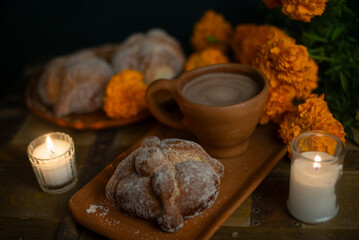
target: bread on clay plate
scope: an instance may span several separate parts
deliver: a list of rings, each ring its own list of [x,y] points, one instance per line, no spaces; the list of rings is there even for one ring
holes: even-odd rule
[[[85,50],[66,56],[56,58],[47,64],[39,81],[38,88],[39,96],[45,105],[53,107],[54,114],[58,117],[63,117],[72,113],[77,114],[92,112],[100,108],[101,108],[103,99],[105,86],[110,78],[114,73],[111,65],[103,59],[99,57],[93,52],[89,50]]]
[[[45,67],[38,84],[37,91],[40,98],[45,105],[51,107],[55,116],[60,117],[64,117],[71,114],[79,114],[92,112],[102,108],[105,87],[108,81],[114,74],[129,69],[136,70],[142,72],[144,76],[143,80],[148,86],[152,81],[162,78],[170,79],[176,76],[183,70],[183,66],[185,59],[183,51],[179,42],[164,31],[160,29],[152,29],[146,34],[140,33],[136,33],[127,38],[122,44],[115,44],[112,46],[102,46],[90,49],[86,49],[69,55],[56,58],[48,63]],[[101,52],[107,52],[103,57]]]
[[[155,135],[144,139],[140,147],[135,150],[122,161],[120,162],[106,186],[106,196],[110,200],[121,210],[126,213],[143,218],[157,221],[162,230],[169,232],[175,232],[183,226],[184,219],[193,217],[199,214],[204,210],[210,207],[218,196],[220,185],[220,179],[223,175],[224,169],[223,165],[217,160],[209,156],[201,146],[191,141],[176,139],[167,139],[160,141]]]
[[[112,64],[115,71],[117,73],[127,69],[137,70],[143,73],[144,77],[143,81],[148,85],[155,80],[162,78],[171,79],[175,77],[182,72],[185,59],[183,51],[179,42],[174,38],[161,29],[152,29],[146,33],[148,34],[136,33],[128,37],[113,55],[112,60]]]

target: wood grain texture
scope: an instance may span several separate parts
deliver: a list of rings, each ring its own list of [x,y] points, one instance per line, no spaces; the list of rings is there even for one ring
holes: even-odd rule
[[[252,201],[252,196],[249,196],[237,209],[226,221],[222,226],[228,226],[230,227],[234,226],[239,227],[249,227],[251,223],[251,215],[253,200]]]
[[[249,228],[241,227],[223,227],[218,230],[212,238],[212,240],[231,240],[235,239],[250,240],[262,239],[269,240],[329,240],[357,240],[359,235],[359,229],[353,230],[329,229],[312,229],[290,228],[261,228],[253,227]]]
[[[3,240],[15,240],[24,239],[28,240],[51,239],[55,239],[56,233],[58,227],[59,221],[52,219],[25,218],[21,218],[15,217],[17,218],[7,217],[0,217],[0,238]]]

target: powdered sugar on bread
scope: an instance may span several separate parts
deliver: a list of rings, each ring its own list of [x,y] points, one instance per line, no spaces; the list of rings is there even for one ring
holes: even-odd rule
[[[223,165],[217,160],[212,158],[203,150],[201,146],[193,142],[179,139],[168,139],[161,141],[156,137],[148,137],[142,142],[141,146],[133,152],[119,164],[113,175],[106,186],[106,196],[118,206],[123,211],[143,218],[156,220],[160,226],[164,231],[171,232],[175,231],[182,227],[184,218],[189,218],[197,215],[204,210],[212,205],[219,194],[220,178],[223,174]]]

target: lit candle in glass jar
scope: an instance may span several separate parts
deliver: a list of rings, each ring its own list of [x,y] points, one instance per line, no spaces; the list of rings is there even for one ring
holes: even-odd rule
[[[344,156],[345,150],[341,141],[335,137],[321,132],[314,131],[302,134],[295,139],[292,144],[292,162],[290,176],[289,197],[287,203],[288,210],[294,217],[301,221],[308,223],[318,223],[326,221],[332,218],[338,213],[339,207],[337,196],[337,184],[341,176],[342,170],[342,163]],[[320,141],[321,134],[324,139],[330,137],[336,140],[335,142],[336,146],[333,155],[326,152],[316,151],[319,149],[325,149],[324,145],[318,147],[318,143],[328,143],[327,139]],[[316,139],[307,140],[312,137]]]
[[[333,158],[333,156],[323,152],[305,152],[301,154],[304,158],[300,159],[296,159],[291,168],[290,179],[290,188],[288,203],[288,207],[290,211],[296,218],[305,220],[307,222],[315,221],[322,218],[335,216],[339,208],[336,203],[335,185],[340,175],[340,171],[337,166],[328,164],[320,164],[321,160],[328,160]]]
[[[61,193],[70,189],[77,181],[77,172],[75,162],[75,154],[73,141],[71,137],[63,133],[50,133],[42,136],[32,141],[28,148],[28,155],[40,186],[44,191],[52,193]]]

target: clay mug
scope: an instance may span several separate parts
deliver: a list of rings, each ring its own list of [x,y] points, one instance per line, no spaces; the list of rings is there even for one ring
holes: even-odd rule
[[[198,140],[200,145],[212,156],[218,158],[232,158],[238,156],[246,150],[249,144],[249,138],[255,129],[259,121],[268,96],[269,87],[267,79],[261,72],[250,66],[231,63],[213,65],[195,69],[184,73],[174,80],[160,79],[151,83],[148,87],[146,93],[146,98],[149,110],[159,121],[174,128],[186,129],[194,133]],[[194,80],[205,77],[209,78],[219,76],[219,78],[214,80],[219,83],[222,82],[221,73],[228,77],[234,76],[234,78],[243,76],[258,85],[258,90],[246,100],[237,103],[221,106],[208,105],[194,102],[185,97],[183,93],[183,89]],[[176,117],[168,112],[160,106],[160,102],[158,96],[165,91],[170,92],[183,114],[183,118]]]

